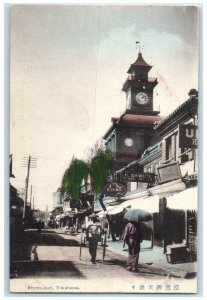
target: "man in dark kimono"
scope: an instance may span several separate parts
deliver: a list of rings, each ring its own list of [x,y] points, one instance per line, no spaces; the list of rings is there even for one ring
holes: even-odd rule
[[[141,226],[141,224],[132,222],[130,222],[126,225],[125,229],[123,239],[124,237],[124,244],[125,242],[128,246],[128,253],[127,270],[135,272],[139,271],[138,270],[138,265],[140,249],[140,243],[142,242],[143,238]]]

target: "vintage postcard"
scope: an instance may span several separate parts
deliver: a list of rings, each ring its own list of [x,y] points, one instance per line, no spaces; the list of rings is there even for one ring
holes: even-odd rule
[[[48,293],[55,294],[194,294],[198,293],[197,270],[197,256],[199,249],[197,241],[198,197],[198,125],[199,23],[200,7],[195,5],[69,5],[10,5],[10,151],[9,155],[10,177],[10,228],[10,293],[44,294]]]

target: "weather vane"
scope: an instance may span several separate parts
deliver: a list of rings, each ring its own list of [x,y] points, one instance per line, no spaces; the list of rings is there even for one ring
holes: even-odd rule
[[[140,45],[142,44],[138,41],[136,41],[136,48],[137,50],[139,46],[139,52],[143,51],[144,47],[144,45]]]

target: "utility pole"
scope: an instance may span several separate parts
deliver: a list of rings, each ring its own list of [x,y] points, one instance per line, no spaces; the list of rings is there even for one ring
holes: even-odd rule
[[[45,216],[45,223],[46,225],[47,217],[48,209],[48,205],[46,205]]]
[[[25,198],[24,205],[23,216],[23,220],[25,220],[26,212],[27,201],[28,195],[28,187],[30,172],[30,168],[35,168],[36,166],[37,160],[36,158],[32,158],[29,154],[29,157],[24,157],[22,161],[23,165],[21,166],[26,167],[27,167],[27,175],[25,181]],[[30,200],[31,202],[31,198],[30,196]]]
[[[28,159],[27,170],[27,174],[25,182],[25,195],[24,208],[23,215],[23,219],[25,219],[26,206],[27,202],[28,185],[29,180],[30,166],[31,161],[31,157],[30,155]]]
[[[30,207],[32,210],[32,186],[31,184],[30,191]]]
[[[34,204],[34,195],[33,198],[33,213],[35,209]]]

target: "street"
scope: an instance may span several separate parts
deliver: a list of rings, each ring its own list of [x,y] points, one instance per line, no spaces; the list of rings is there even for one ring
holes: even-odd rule
[[[76,278],[96,278],[98,272],[101,267],[102,276],[110,277],[115,277],[121,272],[121,276],[129,278],[131,276],[156,277],[159,275],[163,276],[163,274],[153,274],[143,266],[139,265],[140,273],[133,273],[126,270],[126,258],[106,250],[106,255],[103,262],[103,247],[99,245],[97,253],[97,260],[95,265],[91,263],[90,256],[87,245],[82,247],[81,260],[79,259],[80,247],[80,234],[74,236],[63,233],[57,233],[58,230],[52,229],[44,230],[40,233],[35,230],[29,230],[26,232],[27,240],[27,252],[25,257],[15,262],[15,266],[18,271],[18,277],[22,278],[25,277],[63,277],[68,276]],[[21,251],[21,257],[23,254]]]
[[[155,288],[159,285],[164,287],[169,279],[167,272],[161,268],[152,267],[150,265],[139,263],[139,273],[130,272],[126,270],[126,257],[110,251],[106,247],[106,255],[103,262],[103,246],[98,247],[96,264],[91,263],[87,245],[82,248],[81,259],[79,259],[80,247],[80,233],[74,236],[63,233],[63,231],[52,229],[45,229],[40,233],[34,230],[27,230],[24,235],[24,241],[21,240],[15,249],[11,249],[11,267],[13,274],[17,274],[15,278],[11,278],[10,283],[10,291],[45,292],[111,292],[115,291],[119,292],[154,292],[148,290],[146,291],[147,287],[151,289]],[[176,285],[176,278],[170,277],[170,283]],[[156,283],[156,287],[152,286],[151,282]],[[141,286],[144,290],[140,291]]]

